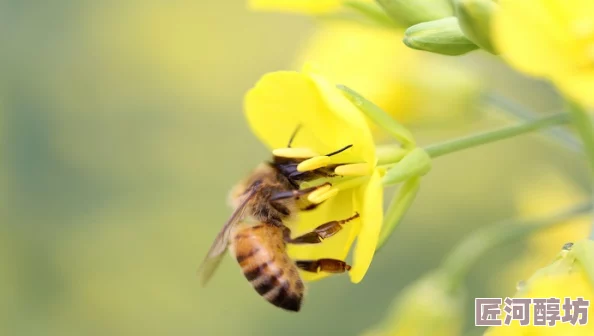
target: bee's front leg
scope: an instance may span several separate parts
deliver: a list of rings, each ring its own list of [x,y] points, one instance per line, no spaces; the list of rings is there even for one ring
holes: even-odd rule
[[[325,186],[332,186],[332,184],[328,182],[327,182],[320,185],[312,187],[299,190],[295,190],[279,192],[274,194],[270,197],[270,201],[275,201],[292,198],[297,199],[308,194]]]

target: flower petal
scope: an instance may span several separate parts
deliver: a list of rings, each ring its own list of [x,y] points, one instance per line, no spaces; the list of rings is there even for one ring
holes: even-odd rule
[[[493,30],[494,34],[494,41],[504,57],[510,64],[527,73],[538,76],[547,76],[553,73],[566,72],[570,69],[572,56],[571,41],[565,33],[567,24],[558,11],[557,7],[538,0],[509,0],[500,2],[502,7],[495,17]]]
[[[325,101],[328,107],[334,114],[336,118],[342,120],[341,124],[349,128],[334,128],[334,134],[327,134],[327,136],[350,137],[353,145],[352,152],[354,156],[362,158],[364,162],[371,163],[374,167],[376,163],[375,146],[373,138],[365,117],[357,107],[345,97],[339,89],[334,85],[325,80],[322,76],[311,73],[310,75],[320,91],[322,99]]]
[[[339,9],[341,5],[342,0],[250,0],[248,3],[249,8],[253,10],[268,11],[296,12],[300,13],[313,14],[329,13]]]
[[[319,76],[315,76],[315,81],[310,75],[296,72],[275,72],[263,76],[253,89],[248,92],[245,98],[245,111],[249,124],[256,135],[271,149],[286,147],[293,131],[301,124],[301,128],[294,139],[292,146],[311,148],[322,155],[335,151],[352,143],[353,147],[333,157],[337,162],[357,163],[363,161],[375,164],[375,152],[373,140],[370,132],[361,113],[341,94],[339,90]]]
[[[560,89],[570,98],[576,102],[583,104],[590,108],[594,107],[594,68],[591,70],[582,72],[573,76],[562,78],[557,81]]]
[[[409,103],[410,99],[405,91],[404,71],[408,68],[415,68],[419,55],[402,44],[393,42],[403,40],[403,31],[394,30],[368,25],[363,25],[358,22],[338,21],[333,20],[321,23],[305,45],[295,62],[294,69],[300,69],[304,64],[314,63],[327,78],[334,83],[349,86],[401,121],[409,120],[413,115],[412,110],[405,108]]]
[[[374,255],[378,241],[382,225],[383,215],[383,193],[380,174],[376,169],[371,177],[368,183],[359,187],[354,195],[355,207],[361,206],[361,226],[353,256],[353,265],[350,274],[352,283],[358,283],[362,280],[370,265]]]

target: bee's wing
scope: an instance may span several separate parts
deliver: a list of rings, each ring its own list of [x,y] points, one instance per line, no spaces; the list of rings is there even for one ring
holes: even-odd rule
[[[206,257],[198,269],[198,273],[202,286],[205,286],[216,270],[224,256],[224,253],[228,246],[229,237],[231,229],[235,225],[244,217],[244,213],[246,209],[246,205],[254,195],[254,191],[252,189],[240,204],[235,210],[215,239]]]

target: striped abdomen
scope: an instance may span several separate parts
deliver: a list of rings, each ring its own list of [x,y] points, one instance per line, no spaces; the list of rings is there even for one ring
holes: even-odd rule
[[[299,311],[304,291],[304,286],[295,265],[287,255],[281,229],[273,225],[260,224],[255,226],[240,226],[235,230],[231,239],[231,250],[240,265],[245,276],[259,294],[276,306],[291,311]]]

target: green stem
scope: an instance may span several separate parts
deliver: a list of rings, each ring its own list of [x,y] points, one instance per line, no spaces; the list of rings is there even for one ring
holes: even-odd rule
[[[590,201],[546,218],[519,220],[520,219],[505,221],[497,225],[482,228],[469,235],[450,253],[446,257],[442,263],[441,268],[451,278],[450,289],[454,291],[461,285],[470,268],[478,262],[487,252],[500,245],[518,240],[527,236],[537,231],[553,226],[566,223],[566,221],[577,216],[588,212],[592,210],[593,206]]]
[[[594,175],[594,131],[591,119],[587,112],[580,106],[574,103],[569,102],[569,115],[570,113],[572,123],[575,128],[580,136],[584,145],[585,154],[589,162],[593,177]]]
[[[563,124],[569,122],[569,114],[565,113],[559,113],[517,125],[505,127],[500,129],[489,131],[451,140],[426,147],[425,149],[431,158],[435,158],[447,154],[478,146],[510,138],[519,135],[535,131],[547,127]]]
[[[587,111],[581,106],[573,102],[569,102],[569,109],[572,123],[580,136],[584,145],[584,149],[586,157],[588,160],[591,173],[592,184],[594,181],[594,130],[591,119]],[[593,221],[589,239],[594,240],[594,223]]]
[[[539,114],[518,103],[506,97],[493,93],[484,94],[484,102],[496,109],[495,113],[503,113],[519,121],[526,122],[538,118]],[[573,152],[583,153],[583,147],[579,139],[567,129],[560,129],[554,128],[552,129],[548,129],[543,133],[548,136],[558,144]]]

